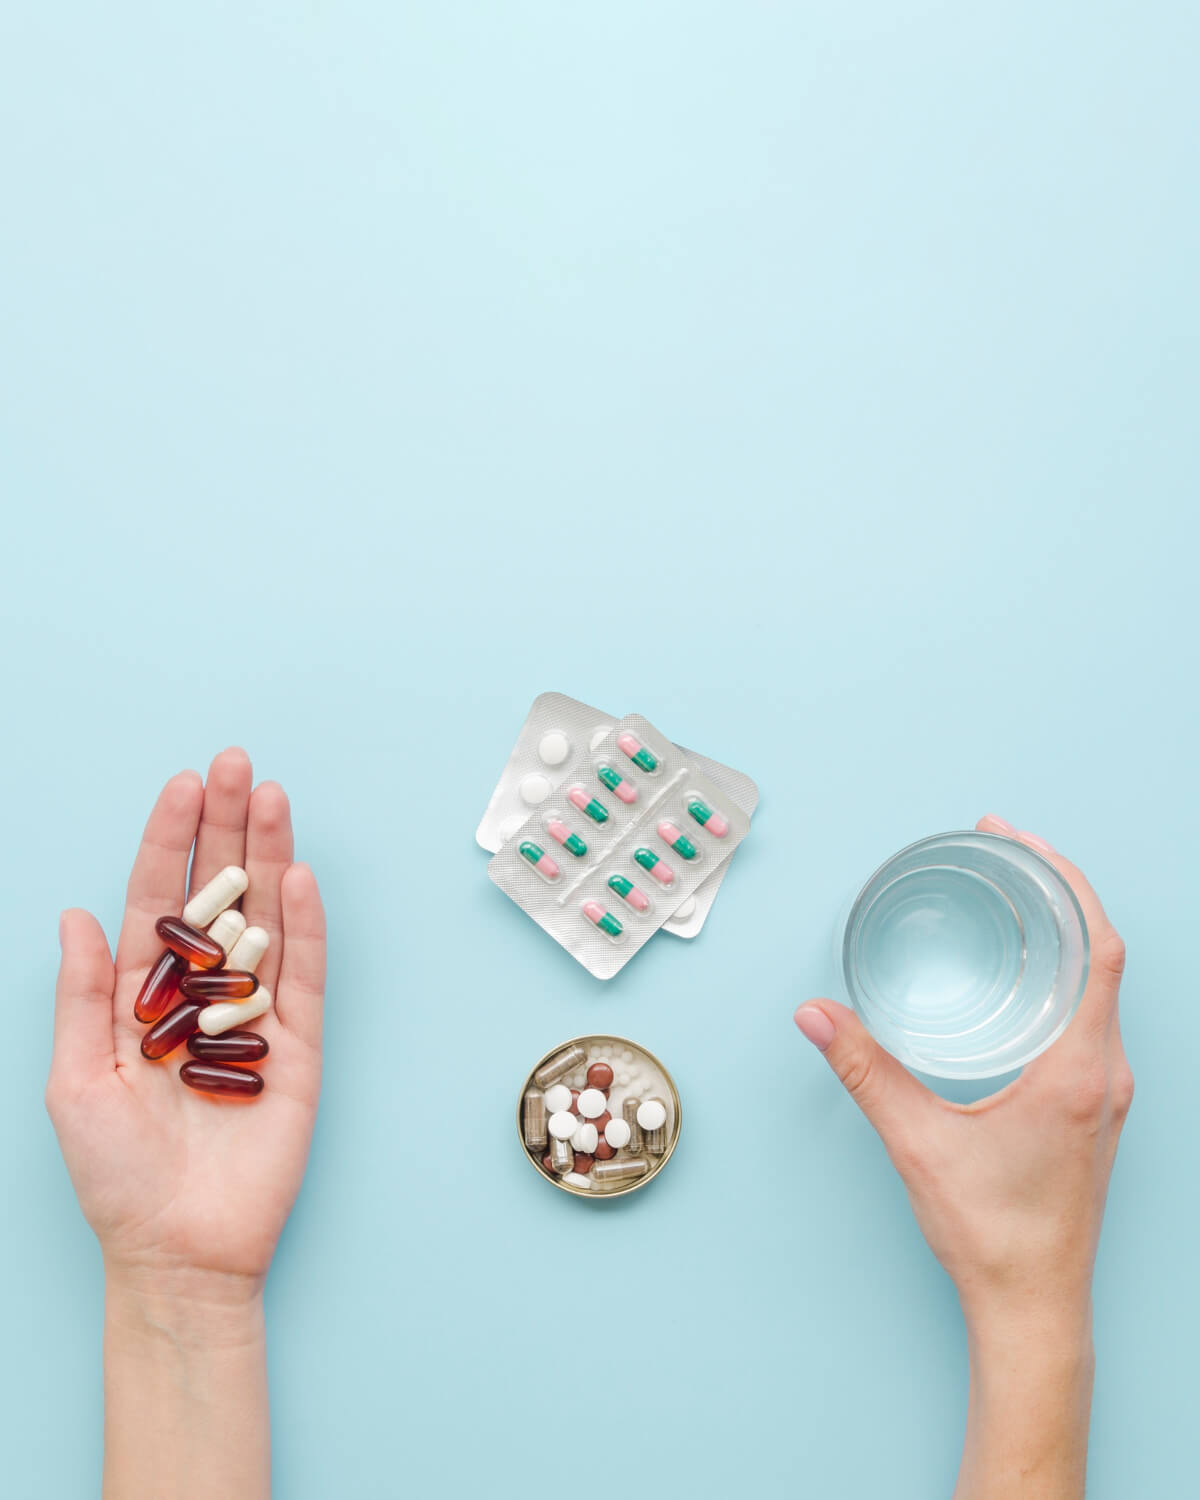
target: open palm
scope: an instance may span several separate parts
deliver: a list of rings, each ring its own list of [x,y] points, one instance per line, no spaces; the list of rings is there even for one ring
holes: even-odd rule
[[[81,1206],[110,1263],[143,1270],[194,1269],[262,1278],[302,1179],[319,1095],[325,951],[324,917],[315,878],[307,865],[295,864],[289,800],[276,782],[252,787],[251,762],[242,750],[230,749],[215,757],[205,784],[195,772],[183,772],[167,782],[150,815],[132,871],[115,964],[98,921],[82,909],[62,914],[62,960],[57,987],[54,1048],[46,1099]],[[145,1028],[133,1018],[134,1001],[149,968],[163,949],[153,927],[158,916],[180,913],[189,889],[188,866],[194,843],[190,889],[197,889],[226,864],[245,866],[250,883],[241,906],[248,923],[266,928],[272,941],[258,971],[276,1006],[253,1025],[271,1045],[262,1069],[267,1088],[256,1099],[232,1100],[195,1092],[178,1077],[183,1049],[155,1063],[139,1052]]]

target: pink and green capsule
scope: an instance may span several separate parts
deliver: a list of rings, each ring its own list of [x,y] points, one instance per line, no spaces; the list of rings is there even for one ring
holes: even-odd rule
[[[625,805],[630,805],[637,801],[637,792],[630,781],[622,776],[612,767],[606,764],[602,764],[597,769],[597,774],[602,783],[618,797]]]
[[[687,800],[687,812],[709,833],[718,838],[726,837],[729,826],[725,818],[696,796]]]
[[[608,810],[598,799],[591,797],[584,787],[576,785],[568,789],[567,795],[572,804],[598,824],[602,824],[607,821],[609,814]]]
[[[648,773],[654,773],[658,768],[658,758],[631,733],[625,732],[617,737],[617,745],[639,768]]]
[[[587,919],[601,931],[611,938],[619,938],[623,930],[621,923],[598,902],[593,900],[583,902],[582,910]]]
[[[691,860],[696,859],[698,851],[696,847],[678,828],[675,824],[668,820],[661,820],[656,827],[659,837],[684,859]]]
[[[522,841],[519,847],[519,854],[534,867],[536,872],[549,882],[558,881],[560,874],[559,866],[541,847],[532,841]]]
[[[587,847],[585,842],[569,830],[561,820],[555,819],[549,819],[546,824],[547,830],[552,837],[569,852],[576,857],[583,857],[587,852]]]
[[[631,907],[642,914],[650,909],[650,901],[648,896],[628,878],[619,874],[613,874],[607,881],[608,887],[621,897]]]
[[[669,888],[675,882],[675,874],[672,868],[652,850],[642,846],[634,851],[634,859],[643,868],[661,885]]]

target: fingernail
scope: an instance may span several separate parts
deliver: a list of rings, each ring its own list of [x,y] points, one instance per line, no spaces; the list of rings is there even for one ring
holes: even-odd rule
[[[808,1040],[823,1053],[834,1040],[836,1029],[833,1022],[825,1012],[815,1005],[807,1004],[797,1010],[794,1017],[797,1027]]]
[[[989,813],[985,815],[985,820],[994,825],[1007,836],[1014,836],[1016,832],[1014,825],[997,815]]]
[[[1052,845],[1038,836],[1027,831],[1020,831],[1016,836],[1031,847],[1043,853],[1052,854],[1057,852]]]

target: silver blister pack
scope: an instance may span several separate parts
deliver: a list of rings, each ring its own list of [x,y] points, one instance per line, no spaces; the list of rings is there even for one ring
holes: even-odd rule
[[[568,695],[548,691],[535,698],[477,829],[475,838],[481,847],[494,854],[526,820],[531,810],[544,804],[563,781],[570,759],[580,748],[599,744],[617,718]],[[703,926],[729,865],[727,860],[678,906],[662,929],[684,939],[696,936]],[[752,815],[758,803],[758,786],[747,774],[680,746],[685,756],[748,815]]]
[[[581,748],[567,760],[559,786],[526,819],[488,864],[490,878],[597,978],[610,979],[732,853],[749,829],[749,816],[681,751],[642,716],[634,713],[617,722],[600,741]]]

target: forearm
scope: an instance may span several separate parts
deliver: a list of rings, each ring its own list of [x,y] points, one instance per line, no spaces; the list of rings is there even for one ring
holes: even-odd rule
[[[1082,1299],[1068,1312],[1059,1307],[967,1316],[970,1366],[970,1395],[963,1457],[954,1500],[1082,1500],[1085,1488],[1088,1434],[1094,1363],[1090,1304]]]
[[[265,1337],[261,1284],[199,1274],[161,1276],[108,1272],[104,1343],[105,1429],[103,1500],[229,1500],[270,1500],[270,1450]]]

